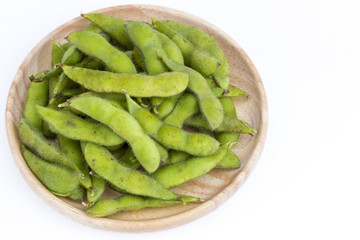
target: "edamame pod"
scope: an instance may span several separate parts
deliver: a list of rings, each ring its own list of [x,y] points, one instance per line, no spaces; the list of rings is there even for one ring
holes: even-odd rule
[[[218,45],[215,40],[214,36],[209,35],[202,30],[198,28],[184,24],[179,22],[171,21],[161,21],[161,23],[168,27],[169,27],[182,34],[187,39],[196,46],[206,51],[216,58],[219,61],[220,65],[217,71],[212,74],[215,80],[220,87],[224,89],[228,89],[229,81],[229,65],[226,57],[223,51]]]
[[[167,160],[161,164],[166,165],[167,165],[179,162],[184,161],[190,158],[191,156],[191,155],[185,152],[173,150],[170,150],[169,152],[169,156]]]
[[[176,195],[164,187],[156,181],[148,176],[137,171],[126,167],[122,165],[112,156],[110,152],[103,147],[97,145],[92,143],[86,143],[84,150],[85,159],[92,170],[97,174],[112,184],[116,187],[126,191],[133,194],[152,197],[167,200],[177,199]]]
[[[156,114],[159,119],[163,119],[169,115],[173,110],[176,104],[181,97],[182,95],[182,93],[175,95],[164,99],[157,109],[157,114]]]
[[[107,67],[112,71],[118,73],[136,73],[136,69],[130,58],[126,54],[121,51],[117,49],[109,43],[100,35],[96,33],[88,31],[76,31],[69,34],[67,38],[71,42],[83,52],[90,56],[96,57],[97,58],[104,62]]]
[[[230,98],[221,98],[219,99],[223,107],[225,115],[231,116],[237,119],[236,110],[235,106],[232,99]],[[240,136],[240,133],[224,132],[222,133],[217,133],[216,138],[221,144],[223,144],[231,142],[237,142]]]
[[[82,201],[84,196],[85,190],[81,185],[78,185],[75,189],[70,192],[68,196],[71,199],[77,201]]]
[[[106,181],[102,178],[98,176],[93,176],[91,177],[92,181],[92,188],[88,190],[87,191],[87,199],[89,203],[90,207],[92,205],[99,200],[106,188]]]
[[[70,170],[79,171],[78,166],[69,159],[57,148],[52,144],[44,139],[40,132],[35,129],[24,119],[20,119],[18,125],[20,138],[23,144],[35,152],[40,157],[49,162],[54,163],[60,164],[70,169]]]
[[[184,59],[182,54],[178,46],[169,38],[164,34],[160,32],[156,31],[155,31],[157,34],[162,44],[162,46],[167,56],[174,61],[179,63],[180,64],[184,65]]]
[[[238,97],[244,97],[244,96],[248,97],[248,94],[242,90],[231,85],[230,86],[229,84],[228,89],[224,89],[217,87],[212,87],[211,90],[217,98],[218,97],[233,97],[231,98]]]
[[[126,195],[120,197],[111,199],[104,199],[99,201],[91,207],[87,209],[87,213],[92,216],[97,217],[103,217],[108,216],[120,211],[133,211],[151,207],[153,208],[164,207],[176,204],[182,204],[190,202],[194,202],[203,201],[198,198],[190,196],[181,195],[182,200],[164,200],[152,198],[143,198],[138,196]]]
[[[77,140],[88,141],[96,143],[100,145],[107,146],[113,146],[118,145],[124,143],[124,139],[117,135],[110,129],[106,126],[102,124],[95,124],[78,117],[72,113],[61,111],[54,110],[49,108],[37,106],[37,110],[40,116],[51,125],[51,127],[54,131],[63,135],[71,139]]]
[[[189,41],[182,35],[158,21],[154,18],[152,18],[152,24],[157,28],[155,29],[164,34],[170,38],[180,49],[185,61],[185,65],[190,66],[194,69],[199,72],[204,76],[208,76],[215,73],[219,67],[219,63],[217,59],[202,49],[197,47]]]
[[[89,172],[90,171],[83,156],[79,142],[68,138],[58,133],[57,137],[60,149],[79,169],[82,173],[83,174],[80,180],[81,185],[87,189],[89,189],[92,187],[92,183],[91,178]]]
[[[120,157],[118,159],[119,162],[126,167],[133,169],[137,169],[140,165],[139,161],[136,158],[131,148],[129,147],[128,147],[123,155]]]
[[[163,73],[167,71],[167,69],[163,63],[157,58],[156,54],[158,50],[162,55],[165,55],[164,49],[162,48],[162,44],[155,30],[148,24],[143,22],[134,21],[129,23],[125,24],[125,28],[130,39],[134,44],[140,51],[143,58],[144,68],[146,72],[150,75],[154,75]]]
[[[22,145],[22,151],[24,158],[28,165],[31,170],[34,174],[53,194],[61,196],[68,196],[75,188],[79,186],[79,174],[75,172],[70,171],[64,168],[54,164],[52,164],[39,158],[28,150]]]
[[[93,23],[100,27],[102,30],[106,32],[113,38],[118,42],[129,49],[132,49],[133,45],[129,38],[127,34],[124,25],[128,22],[124,20],[116,17],[115,17],[103,14],[96,13],[93,13],[89,14],[82,14],[81,16],[85,17]]]
[[[240,162],[238,156],[230,150],[228,150],[224,158],[218,164],[217,162],[216,168],[225,168],[230,169],[239,168],[240,166]]]
[[[55,65],[56,64],[60,63],[63,55],[64,53],[61,47],[57,45],[54,41],[52,41],[52,45],[51,62],[51,67],[52,69]]]
[[[30,82],[29,88],[28,89],[26,101],[24,109],[24,116],[27,121],[37,129],[41,132],[43,127],[43,122],[39,115],[37,114],[36,109],[36,105],[44,106],[47,104],[48,98],[49,85],[49,81],[45,80],[46,81],[38,82]],[[41,72],[37,74],[36,73],[36,77],[40,77],[42,76],[47,72]]]
[[[166,123],[174,126],[182,129],[184,121],[189,117],[193,115],[198,112],[199,112],[199,109],[198,102],[194,94],[190,93],[185,93],[178,102],[173,110],[170,115],[169,115],[164,119],[164,123]]]
[[[71,66],[76,64],[80,62],[81,61],[83,57],[83,53],[74,45],[71,45],[66,52],[65,51],[61,61],[64,64],[71,65]]]
[[[190,133],[178,128],[164,123],[160,120],[156,118],[153,114],[140,107],[137,103],[132,100],[129,95],[126,95],[127,99],[129,113],[138,121],[147,134],[166,147],[173,149],[187,152],[193,155],[201,156],[205,156],[210,155],[217,151],[220,143],[213,138],[203,134],[194,133]]]
[[[174,187],[198,177],[204,175],[216,166],[225,156],[229,147],[228,145],[222,145],[215,154],[209,156],[203,157],[193,157],[187,160],[169,165],[162,168],[153,173],[153,178],[155,179],[167,188]]]
[[[94,119],[106,125],[129,143],[136,157],[144,168],[150,173],[155,171],[158,167],[160,162],[160,156],[158,148],[153,140],[146,134],[144,130],[136,120],[136,119],[123,109],[115,106],[106,100],[98,97],[90,96],[86,96],[82,97],[78,97],[67,100],[66,105],[74,108],[80,111]]]
[[[144,70],[144,66],[143,59],[141,52],[136,46],[133,51],[133,56],[135,64],[141,69]]]
[[[190,68],[177,63],[165,56],[161,56],[159,55],[162,59],[166,66],[173,71],[185,73],[189,75],[189,83],[188,88],[195,94],[198,99],[199,106],[200,110],[203,114],[209,125],[211,129],[215,129],[223,122],[224,114],[222,106],[220,102],[212,92],[203,76],[196,71]]]
[[[158,74],[160,75],[150,76],[139,74],[129,74],[123,73],[121,74],[108,72],[68,66],[63,66],[64,71],[67,76],[74,81],[82,85],[88,89],[97,92],[107,92],[126,93],[131,96],[140,97],[151,97],[155,96],[162,97],[168,97],[179,93],[185,90],[189,81],[187,74],[177,72]]]

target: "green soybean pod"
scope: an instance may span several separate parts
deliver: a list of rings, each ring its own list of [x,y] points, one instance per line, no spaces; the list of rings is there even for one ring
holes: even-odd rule
[[[128,147],[125,152],[121,157],[117,158],[120,163],[126,167],[133,169],[137,169],[140,165],[139,161],[136,158],[134,154],[134,153],[130,147]]]
[[[184,59],[180,49],[179,48],[173,41],[164,34],[160,32],[156,31],[157,34],[162,44],[162,46],[165,52],[169,58],[178,63],[184,65]]]
[[[75,45],[71,45],[66,52],[65,51],[62,57],[61,63],[69,65],[74,65],[80,62],[82,59],[84,55],[83,54]]]
[[[167,200],[177,199],[177,195],[176,195],[164,187],[156,181],[150,177],[135,170],[126,167],[122,165],[112,156],[110,152],[103,147],[97,145],[92,143],[86,143],[84,148],[84,152],[85,158],[90,168],[98,175],[115,186],[132,194],[152,197]]]
[[[169,155],[168,159],[164,162],[162,162],[162,165],[167,165],[179,162],[184,161],[190,158],[191,156],[191,155],[185,152],[173,150],[170,150],[168,154],[170,154]]]
[[[158,31],[164,34],[170,38],[180,49],[185,61],[185,65],[190,66],[194,69],[199,72],[204,76],[208,76],[214,73],[218,70],[219,66],[218,60],[207,52],[197,47],[189,41],[182,35],[158,21],[154,18],[152,18],[152,22]]]
[[[239,168],[240,166],[240,162],[238,156],[230,150],[228,150],[224,158],[218,164],[217,162],[216,168],[231,169]]]
[[[98,124],[87,121],[69,112],[61,111],[54,110],[49,108],[37,106],[37,110],[39,114],[44,120],[48,122],[52,130],[71,139],[78,140],[94,142],[95,143],[106,146],[115,146],[124,143],[124,139],[114,133],[111,129],[106,126],[102,124]]]
[[[237,118],[235,105],[234,104],[233,99],[229,98],[221,98],[219,99],[223,107],[225,115],[235,117],[233,118]],[[237,142],[240,136],[240,133],[232,133],[225,132],[221,133],[217,133],[216,138],[221,144],[229,143],[233,142]]]
[[[64,53],[65,52],[69,49],[67,48],[70,48],[73,44],[71,42],[67,42],[63,44],[60,44],[60,46]]]
[[[201,157],[193,157],[187,160],[172,164],[164,167],[158,170],[152,174],[152,177],[163,185],[164,187],[169,188],[174,187],[198,177],[202,176],[214,168],[225,156],[227,152],[229,145],[222,145],[215,154],[209,156]]]
[[[127,34],[124,25],[128,22],[124,20],[116,17],[115,17],[103,14],[96,13],[93,13],[89,14],[84,14],[80,15],[82,16],[98,26],[104,31],[107,33],[118,42],[129,49],[132,49],[133,45],[129,38]]]
[[[208,123],[211,129],[215,129],[222,123],[224,118],[224,114],[222,106],[220,102],[212,92],[203,76],[196,71],[188,67],[182,65],[172,60],[167,57],[160,56],[167,67],[173,71],[185,73],[189,75],[189,83],[188,88],[195,94],[198,99],[199,106],[200,110],[204,116]]]
[[[196,46],[206,51],[216,58],[220,63],[218,70],[212,74],[215,80],[220,87],[227,90],[229,83],[229,65],[226,57],[224,53],[218,45],[214,37],[206,33],[202,30],[198,28],[184,24],[179,22],[171,21],[161,21],[161,23],[175,30],[180,33],[184,36],[192,43]]]
[[[155,171],[158,167],[160,162],[160,154],[158,148],[153,140],[146,134],[144,130],[132,115],[120,108],[115,106],[106,100],[98,97],[90,96],[84,96],[71,99],[66,102],[67,105],[80,111],[92,118],[106,125],[118,135],[125,139],[130,145],[136,157],[144,168],[150,173]]]
[[[100,35],[96,33],[88,31],[76,31],[69,34],[67,38],[71,42],[78,48],[83,52],[90,56],[96,57],[97,58],[104,62],[107,67],[112,71],[118,73],[136,73],[136,69],[130,58],[126,54],[121,51],[117,49],[109,43]]]
[[[134,61],[137,66],[138,67],[143,70],[144,70],[143,56],[142,55],[141,50],[140,52],[139,48],[135,47],[133,51],[133,55]]]
[[[53,92],[54,96],[55,96],[61,93],[66,89],[70,89],[75,87],[78,86],[77,83],[76,83],[70,79],[62,72],[59,77],[59,80],[53,90]]]
[[[91,189],[92,185],[91,177],[89,173],[89,168],[83,156],[79,142],[68,138],[62,135],[58,134],[57,137],[60,149],[71,161],[75,163],[75,164],[83,174],[80,180],[81,185],[87,189]]]
[[[256,130],[249,124],[232,116],[224,115],[224,121],[220,124],[221,125],[212,131],[219,132],[229,132],[242,133],[246,133],[251,135],[255,135],[256,134]],[[208,125],[207,121],[205,119],[202,115],[203,114],[198,113],[188,118],[184,123],[184,125],[190,126],[198,129],[211,130]]]
[[[164,146],[172,149],[184,151],[194,155],[201,156],[205,156],[210,155],[217,151],[219,146],[219,142],[213,138],[203,134],[194,133],[190,133],[176,127],[164,123],[160,120],[156,118],[153,114],[140,107],[137,103],[132,100],[129,95],[126,95],[127,99],[129,113],[137,120],[145,131],[149,135]]]
[[[230,86],[229,84],[228,89],[223,89],[219,87],[211,87],[211,91],[213,92],[215,96],[219,98],[220,97],[233,97],[231,98],[238,97],[248,97],[248,94],[244,91],[238,88],[231,85]]]
[[[41,159],[32,153],[22,145],[22,153],[26,162],[31,170],[34,174],[49,190],[51,192],[56,195],[63,196],[68,196],[75,188],[79,186],[79,174],[75,172],[70,171],[64,168],[54,164],[48,162]]]
[[[67,197],[68,197],[73,200],[78,201],[82,201],[84,196],[85,190],[81,185],[78,185],[75,189],[71,191]]]
[[[154,75],[163,73],[167,71],[167,69],[163,63],[157,57],[157,51],[159,51],[162,55],[166,54],[162,48],[162,44],[155,30],[147,23],[134,21],[135,22],[129,22],[124,26],[130,39],[134,44],[140,51],[143,58],[144,68],[146,72],[150,75]]]
[[[177,72],[167,73],[151,76],[140,74],[114,73],[108,72],[68,66],[63,66],[63,70],[68,77],[91,91],[100,92],[108,92],[125,93],[135,97],[166,97],[178,94],[185,90],[189,81],[187,74]]]
[[[86,210],[88,214],[94,217],[103,217],[108,216],[120,211],[132,211],[139,210],[145,208],[156,208],[170,206],[176,204],[184,204],[190,202],[196,202],[203,201],[198,198],[190,196],[186,196],[182,195],[181,198],[183,200],[164,200],[153,198],[145,198],[137,196],[128,195],[124,195],[117,198],[107,199],[103,199],[99,201],[91,207]]]
[[[54,68],[55,64],[57,64],[61,62],[64,52],[61,47],[57,45],[54,41],[52,41],[52,45],[51,58],[51,68]]]
[[[25,119],[37,129],[41,132],[43,127],[43,122],[39,115],[37,114],[36,109],[36,105],[44,106],[47,104],[48,98],[49,85],[49,81],[45,80],[46,81],[38,82],[30,82],[29,88],[27,93],[27,97],[24,109],[24,115]],[[37,74],[36,73],[36,77],[39,77],[45,74],[45,72],[41,72]]]
[[[18,125],[19,132],[20,138],[23,144],[32,150],[40,157],[51,163],[56,163],[68,168],[74,171],[79,171],[78,167],[69,159],[57,148],[43,137],[40,132],[35,129],[24,119],[20,119]]]
[[[92,188],[87,190],[87,199],[89,203],[90,206],[97,202],[99,200],[106,188],[107,183],[106,182],[104,179],[98,176],[93,176],[91,177],[92,181]]]
[[[179,94],[177,94],[170,97],[164,98],[164,99],[161,103],[157,109],[157,113],[156,114],[159,119],[163,119],[169,115],[173,110],[176,104],[183,94],[181,93]]]
[[[187,118],[193,115],[198,112],[199,112],[199,109],[198,102],[194,94],[190,93],[185,93],[181,98],[176,105],[172,112],[164,119],[164,123],[166,123],[172,125],[176,127],[181,128],[183,127],[183,124]]]

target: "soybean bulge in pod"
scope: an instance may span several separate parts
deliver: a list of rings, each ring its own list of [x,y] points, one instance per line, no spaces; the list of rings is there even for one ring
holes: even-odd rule
[[[122,165],[114,158],[110,152],[103,147],[92,143],[86,143],[84,147],[84,155],[87,162],[90,168],[98,175],[106,180],[112,184],[116,187],[125,191],[132,194],[152,197],[160,199],[168,200],[177,199],[177,195],[176,195],[164,187],[156,181],[147,175],[126,167]]]
[[[142,127],[134,117],[126,111],[104,99],[93,96],[83,96],[70,99],[63,106],[69,106],[83,113],[107,126],[117,134],[128,142],[132,149],[136,157],[143,167],[150,173],[154,172],[158,168],[160,161],[160,155],[159,150],[155,142],[147,135]]]
[[[104,62],[105,64],[111,71],[119,73],[136,73],[136,69],[130,58],[123,52],[119,50],[113,46],[108,42],[100,35],[96,33],[88,31],[76,31],[69,34],[67,38],[71,42],[78,48],[83,52],[90,56],[96,57]]]
[[[229,65],[226,57],[224,53],[217,43],[213,35],[210,35],[198,28],[178,22],[166,20],[160,22],[166,26],[180,33],[187,39],[196,46],[206,51],[216,58],[219,61],[220,65],[217,71],[212,74],[212,75],[219,86],[224,89],[228,89],[229,83]]]
[[[114,73],[103,71],[93,70],[82,68],[66,66],[63,66],[63,70],[68,77],[91,91],[100,92],[108,92],[125,93],[135,97],[169,97],[180,93],[187,88],[189,80],[188,75],[183,73],[178,72],[164,73],[152,76],[140,74]]]
[[[193,155],[204,156],[210,155],[217,151],[219,146],[219,142],[213,138],[209,136],[204,134],[194,133],[187,132],[171,125],[166,124],[154,116],[153,114],[142,108],[135,102],[131,99],[129,95],[126,95],[127,99],[129,113],[139,122],[142,127],[150,136],[163,145],[168,148],[179,150],[189,153]]]

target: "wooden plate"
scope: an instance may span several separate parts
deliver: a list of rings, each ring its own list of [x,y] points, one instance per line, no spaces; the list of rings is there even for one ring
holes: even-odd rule
[[[64,24],[49,34],[36,45],[24,60],[16,74],[9,92],[6,111],[6,124],[9,143],[15,161],[25,179],[34,190],[47,202],[57,210],[85,224],[98,228],[115,231],[130,232],[139,232],[160,230],[184,224],[200,217],[214,210],[232,195],[246,179],[250,172],[254,167],[261,153],[266,135],[267,123],[267,104],[262,82],[252,62],[243,50],[225,33],[211,24],[199,18],[183,12],[162,7],[145,5],[126,5],[102,9],[95,12],[116,16],[124,19],[150,22],[150,17],[155,16],[158,20],[167,19],[178,21],[198,27],[215,36],[216,40],[227,56],[230,67],[230,83],[248,92],[250,96],[248,100],[244,98],[235,100],[238,117],[250,123],[258,132],[254,138],[243,134],[232,150],[238,155],[242,162],[241,168],[234,170],[220,170],[216,169],[205,175],[173,189],[175,193],[192,195],[206,199],[206,202],[183,205],[179,205],[158,209],[146,209],[134,212],[121,212],[106,218],[94,218],[87,215],[84,208],[80,203],[64,198],[52,195],[38,180],[31,172],[23,158],[20,149],[21,144],[18,136],[17,125],[19,118],[23,116],[23,111],[29,83],[28,75],[50,68],[51,40],[64,42],[64,37],[70,32],[84,28],[89,22],[85,19],[78,17]],[[107,188],[105,196],[110,197],[117,193]]]

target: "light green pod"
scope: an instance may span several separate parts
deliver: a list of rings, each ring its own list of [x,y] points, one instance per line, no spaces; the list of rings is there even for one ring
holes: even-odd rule
[[[230,98],[221,98],[219,99],[223,107],[225,115],[231,116],[237,119],[236,110],[233,100]],[[224,133],[219,132],[221,133],[217,133],[216,138],[221,144],[237,142],[240,136],[240,133],[222,132]]]
[[[179,162],[184,161],[190,158],[191,156],[191,155],[185,152],[173,150],[170,150],[168,154],[170,154],[169,155],[168,159],[164,162],[162,162],[162,165],[166,165],[173,164]]]
[[[189,75],[189,81],[188,88],[195,94],[198,99],[199,106],[200,110],[204,116],[208,123],[211,129],[215,129],[223,122],[224,114],[222,106],[220,102],[212,92],[203,76],[196,71],[190,68],[177,63],[170,59],[166,57],[161,57],[166,66],[173,71],[185,73]]]
[[[140,107],[137,103],[132,100],[129,95],[126,95],[127,99],[129,113],[137,120],[145,131],[149,135],[164,146],[173,149],[187,152],[193,155],[201,156],[205,156],[210,155],[217,151],[219,146],[219,142],[213,138],[203,134],[194,133],[190,133],[178,128],[164,123],[160,120],[156,118],[153,114]]]
[[[163,55],[167,54],[163,50],[162,44],[156,32],[149,24],[142,22],[135,21],[125,24],[125,28],[130,39],[139,50],[140,50],[144,66],[145,71],[150,75],[154,75],[163,73],[167,71],[167,69],[163,63],[157,57],[157,52]]]
[[[212,74],[216,81],[219,86],[224,89],[228,89],[229,81],[229,65],[226,57],[224,53],[218,45],[215,40],[214,36],[210,35],[206,33],[202,30],[198,28],[184,24],[179,22],[171,21],[161,21],[161,23],[171,28],[180,33],[184,36],[192,43],[196,46],[206,51],[216,58],[219,61],[220,65],[217,71]]]
[[[60,46],[64,53],[65,52],[69,49],[67,48],[70,48],[73,44],[71,42],[67,42],[63,44],[60,44]]]
[[[153,140],[146,134],[144,130],[136,120],[134,117],[124,110],[99,97],[89,96],[79,97],[68,100],[66,104],[80,111],[94,119],[106,125],[114,131],[118,135],[125,139],[130,145],[136,157],[144,168],[150,173],[155,171],[158,167],[160,162],[160,156],[158,148]]]
[[[190,202],[196,202],[201,201],[200,199],[195,197],[189,196],[181,196],[182,200],[164,200],[152,198],[144,198],[137,196],[125,195],[120,197],[111,199],[104,199],[99,201],[91,207],[86,210],[88,214],[94,217],[103,217],[108,216],[120,211],[134,211],[139,210],[145,208],[155,208],[164,207],[176,204],[184,204]]]
[[[39,114],[43,119],[49,123],[51,127],[54,131],[63,135],[71,139],[78,140],[94,142],[95,143],[106,146],[113,146],[118,145],[124,143],[124,139],[114,133],[111,129],[106,126],[102,124],[97,124],[90,122],[78,117],[72,113],[61,111],[54,110],[49,108],[37,106],[37,110]]]
[[[68,40],[71,42],[83,52],[90,56],[96,57],[97,58],[104,62],[107,67],[112,71],[118,73],[136,73],[136,69],[130,58],[126,54],[121,51],[117,49],[109,43],[100,35],[96,33],[88,31],[76,31],[68,34]]]
[[[48,162],[41,159],[32,153],[23,146],[22,147],[22,151],[24,158],[28,165],[31,170],[34,174],[53,194],[61,196],[68,196],[75,188],[79,186],[79,174],[75,172],[70,171],[64,168],[54,164]]]
[[[51,68],[54,68],[55,64],[57,64],[61,62],[64,52],[61,47],[57,45],[54,41],[52,41],[52,45],[51,60]]]
[[[149,76],[141,74],[129,74],[123,73],[121,74],[75,67],[63,66],[64,71],[67,76],[74,81],[82,85],[88,89],[97,92],[107,92],[126,93],[131,96],[140,97],[169,97],[178,94],[186,89],[189,81],[187,74],[177,72],[165,73],[153,76]]]
[[[216,166],[216,168],[221,168],[232,169],[239,168],[240,166],[240,162],[238,156],[230,150],[228,150],[225,156]]]
[[[224,121],[220,124],[221,125],[212,131],[219,132],[227,132],[244,133],[252,135],[256,134],[256,130],[249,124],[234,117],[226,115],[225,113],[224,117]],[[199,113],[190,117],[185,121],[184,125],[190,126],[198,129],[211,130],[208,125],[206,119],[202,116],[203,115]]]
[[[159,106],[162,102],[164,99],[165,98],[157,97],[152,97],[150,100],[151,105],[154,112],[156,115],[158,112],[158,110],[157,110]]]
[[[181,93],[176,95],[175,95],[164,99],[161,103],[157,109],[157,113],[156,114],[159,119],[163,119],[169,115],[173,110],[176,104],[183,94]]]
[[[135,64],[142,70],[144,70],[143,56],[142,55],[141,50],[140,52],[139,48],[135,47],[133,51],[133,56]]]
[[[133,45],[129,38],[127,34],[124,25],[128,22],[124,20],[116,17],[115,17],[103,14],[96,13],[93,13],[89,14],[82,14],[82,16],[86,18],[98,26],[104,31],[107,33],[118,42],[129,49],[132,49]]]
[[[37,129],[41,132],[43,127],[43,122],[39,115],[37,114],[36,109],[36,105],[44,106],[46,105],[48,100],[49,83],[48,79],[44,81],[40,82],[30,82],[29,89],[28,87],[27,97],[24,109],[24,116],[27,121]],[[41,72],[37,74],[36,73],[36,77],[40,77],[42,76],[47,72]]]
[[[120,163],[124,166],[133,169],[137,169],[140,165],[139,161],[136,158],[131,148],[129,147],[128,147],[125,152],[121,157],[117,158]]]
[[[35,129],[24,119],[20,119],[18,126],[20,138],[23,144],[32,150],[40,157],[48,162],[60,164],[70,169],[70,170],[79,171],[78,166],[69,159],[57,148],[43,137],[40,132]]]
[[[63,90],[61,94],[58,96],[64,96],[69,98],[72,97],[85,93],[88,90],[86,89],[85,88],[81,86],[82,87],[74,88],[76,89],[71,89]]]
[[[91,178],[89,172],[90,171],[83,156],[79,142],[68,138],[62,135],[58,134],[57,137],[60,149],[78,168],[82,173],[83,174],[80,180],[81,185],[87,189],[89,189],[92,187],[92,183]]]
[[[161,199],[168,200],[176,199],[178,197],[175,194],[165,188],[160,184],[156,181],[148,176],[137,171],[126,167],[122,165],[112,156],[110,152],[103,147],[90,143],[86,143],[84,148],[84,152],[85,158],[90,168],[97,174],[104,179],[112,184],[116,187],[126,191],[133,194],[152,197]]]
[[[64,64],[70,65],[71,66],[76,64],[80,62],[82,59],[84,55],[83,54],[75,45],[71,45],[66,52],[64,52],[61,62]]]
[[[98,201],[102,195],[106,188],[107,183],[106,182],[104,179],[98,176],[93,176],[91,177],[92,181],[92,188],[87,190],[87,199],[89,203],[89,205],[92,205]]]
[[[189,41],[182,35],[158,21],[154,18],[152,18],[152,22],[158,31],[164,34],[170,38],[179,48],[183,56],[186,65],[191,67],[202,74],[204,76],[208,76],[215,73],[219,69],[219,64],[218,60],[207,52],[197,47]],[[159,54],[160,56],[164,56],[160,53]]]
[[[228,89],[224,89],[217,87],[211,87],[211,91],[213,92],[216,97],[232,97],[230,98],[239,97],[248,97],[248,94],[242,90],[238,88],[231,85],[230,86],[229,84]]]
[[[67,77],[64,73],[61,73],[59,77],[59,80],[53,90],[53,93],[54,97],[61,93],[66,89],[69,89],[74,88],[78,86],[79,85]]]
[[[184,65],[184,59],[180,49],[179,48],[173,41],[164,34],[160,32],[156,31],[155,31],[157,34],[162,44],[162,46],[167,56],[174,61],[179,63],[180,64]]]
[[[177,186],[193,179],[201,176],[205,174],[215,167],[225,156],[228,149],[228,145],[222,145],[215,154],[209,156],[203,157],[193,157],[187,160],[163,167],[152,174],[153,178],[162,184],[164,187],[169,188]]]
[[[193,115],[198,112],[199,112],[199,109],[198,102],[194,94],[190,93],[185,93],[178,102],[173,110],[170,115],[169,115],[164,119],[164,123],[175,126],[175,127],[182,128],[184,123],[187,118]]]
[[[84,196],[85,190],[81,185],[78,185],[75,189],[70,192],[68,196],[71,199],[77,201],[82,201]]]

